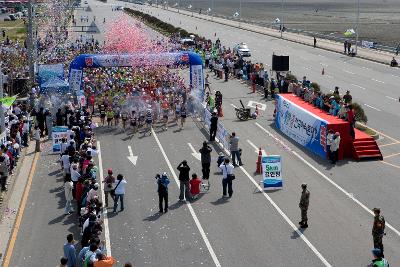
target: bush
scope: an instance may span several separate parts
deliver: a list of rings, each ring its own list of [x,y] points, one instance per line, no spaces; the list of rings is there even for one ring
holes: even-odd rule
[[[311,86],[314,90],[316,92],[320,92],[321,90],[320,85],[318,83],[314,82],[313,83],[312,81]]]
[[[366,115],[362,106],[357,103],[352,103],[352,105],[355,116],[356,121],[361,122],[365,124],[368,122],[368,119]]]
[[[292,80],[293,80],[296,84],[298,81],[297,77],[293,74],[291,73],[287,73],[286,76],[287,79]]]

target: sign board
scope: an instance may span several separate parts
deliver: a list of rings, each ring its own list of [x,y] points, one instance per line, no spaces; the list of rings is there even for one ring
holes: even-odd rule
[[[362,46],[368,48],[373,49],[371,48],[375,48],[375,46],[374,42],[367,41],[363,40],[362,42]]]
[[[282,188],[283,184],[282,177],[282,173],[281,156],[279,155],[268,155],[262,157],[263,184],[264,188]]]
[[[70,138],[70,136],[68,136],[68,127],[64,126],[57,126],[52,128],[52,148],[53,152],[60,152],[61,150],[61,142],[62,138],[66,138],[68,142]]]
[[[255,101],[250,100],[247,105],[249,107],[256,108],[258,105],[258,109],[264,111],[266,110],[266,104],[257,102]]]
[[[301,145],[325,159],[326,159],[325,145],[327,122],[319,117],[306,110],[285,98],[281,95],[276,95],[276,116],[275,120],[277,128],[289,137]]]

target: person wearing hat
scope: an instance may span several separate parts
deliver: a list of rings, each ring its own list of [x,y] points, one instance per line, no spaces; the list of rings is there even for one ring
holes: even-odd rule
[[[211,156],[212,148],[208,145],[206,141],[204,141],[203,144],[202,148],[199,151],[201,155],[202,173],[203,179],[208,181],[210,174]]]
[[[185,197],[187,201],[191,199],[189,180],[189,176],[190,168],[188,165],[186,160],[183,160],[178,166],[177,168],[179,172],[180,190],[179,200],[182,201]]]
[[[104,185],[105,204],[105,207],[108,207],[108,198],[109,194],[110,194],[112,198],[111,191],[114,188],[115,178],[113,175],[113,173],[112,169],[108,169],[108,174],[104,179],[103,181]]]
[[[158,173],[156,176],[158,188],[157,193],[158,191],[159,201],[159,212],[161,213],[165,212],[166,214],[168,211],[168,186],[170,182],[170,181],[167,176],[167,173],[165,172],[160,176]],[[164,210],[163,207],[163,201],[164,203]]]
[[[384,258],[383,259],[383,255],[380,249],[376,248],[371,251],[373,255],[374,259],[372,261],[372,267],[389,267],[389,265],[388,261]]]
[[[375,208],[373,209],[374,215],[374,219],[372,231],[373,240],[374,248],[379,249],[383,258],[384,249],[382,241],[382,239],[385,234],[384,232],[385,228],[385,221],[384,217],[379,213],[381,212],[380,208]]]
[[[301,196],[299,204],[299,207],[301,211],[301,220],[299,223],[301,228],[307,228],[308,226],[308,219],[307,215],[309,204],[310,193],[307,188],[307,184],[305,183],[304,182],[301,186],[302,190]]]

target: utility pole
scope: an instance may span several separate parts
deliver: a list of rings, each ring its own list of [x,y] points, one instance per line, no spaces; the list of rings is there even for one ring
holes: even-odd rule
[[[356,46],[355,52],[357,56],[358,48],[359,32],[359,25],[360,9],[360,0],[357,0],[357,8],[356,25],[356,41],[355,48]]]
[[[280,31],[281,35],[280,37],[282,38],[283,36],[283,32],[284,24],[283,26],[284,18],[283,20],[284,12],[284,0],[281,0],[281,28],[280,26],[281,30],[280,28],[281,32]]]
[[[241,27],[241,23],[242,13],[241,15],[242,11],[242,0],[240,0],[240,1],[239,5],[240,3],[239,10],[239,27]]]
[[[29,0],[28,5],[28,38],[27,42],[28,50],[28,54],[29,74],[29,79],[31,87],[33,86],[35,82],[34,65],[34,53],[33,48],[34,44],[33,37],[33,18],[34,14],[33,9],[33,0]]]

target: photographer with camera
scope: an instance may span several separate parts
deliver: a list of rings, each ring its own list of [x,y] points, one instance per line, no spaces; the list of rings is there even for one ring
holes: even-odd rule
[[[190,200],[192,197],[190,192],[189,177],[190,168],[188,165],[186,160],[184,160],[178,165],[177,169],[179,172],[180,189],[180,193],[179,200],[182,201],[186,198],[186,200]]]
[[[167,173],[165,172],[160,176],[158,173],[155,178],[157,179],[158,190],[157,190],[159,198],[159,212],[161,213],[165,212],[166,214],[168,211],[168,186],[170,182],[169,178],[167,177]],[[164,203],[164,211],[163,208],[163,201]]]

